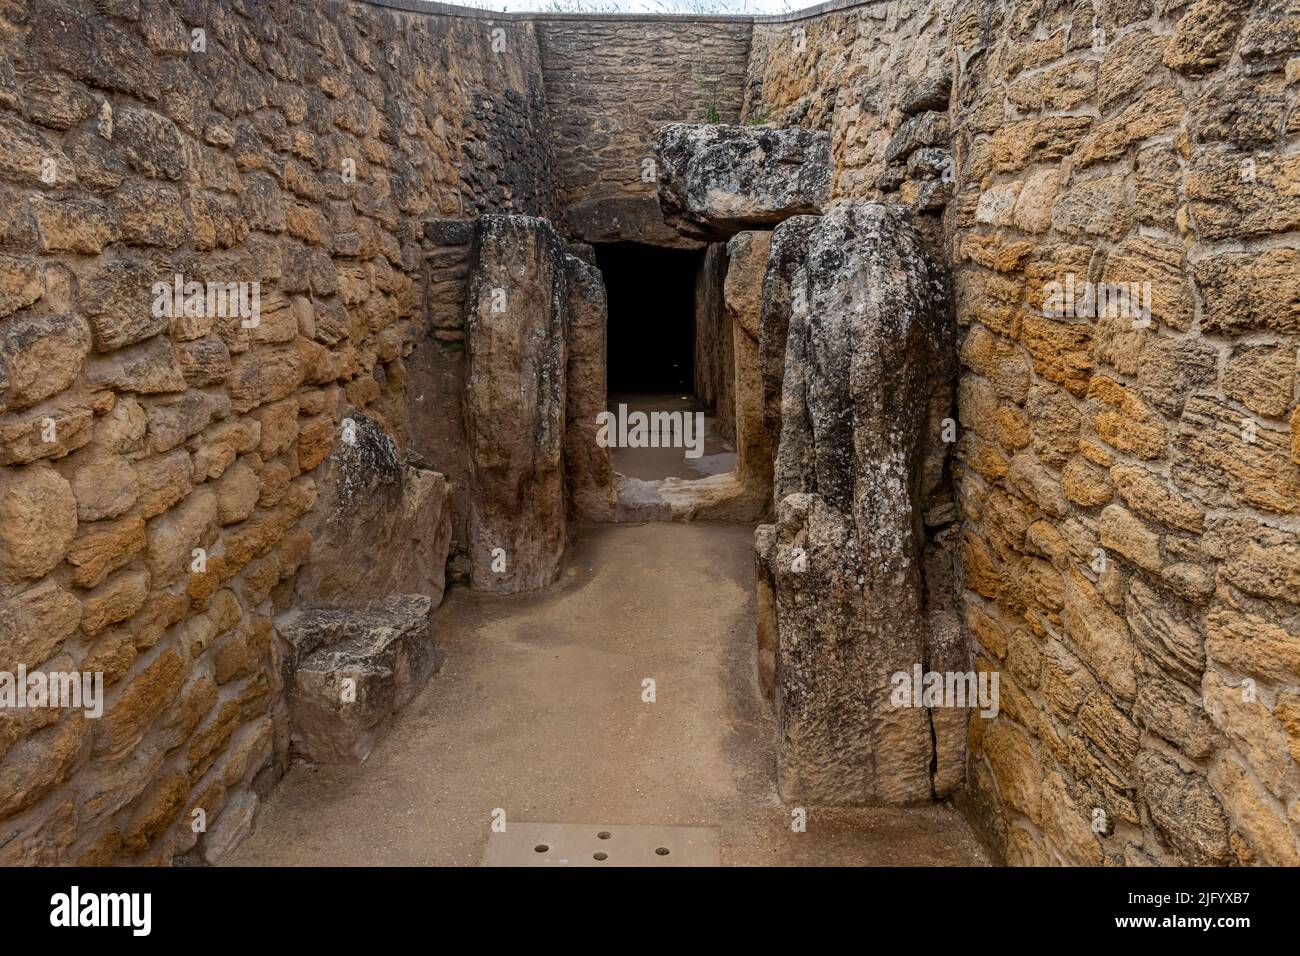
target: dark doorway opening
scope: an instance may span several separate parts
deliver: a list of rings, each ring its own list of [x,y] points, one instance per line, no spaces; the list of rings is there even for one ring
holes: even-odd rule
[[[647,481],[674,478],[690,481],[735,470],[735,452],[717,430],[712,408],[701,403],[696,394],[697,281],[704,263],[705,251],[672,250],[632,243],[597,244],[596,259],[603,276],[608,301],[607,342],[607,403],[610,414],[627,428],[616,427],[619,437],[611,446],[611,463],[620,476]]]
[[[703,253],[659,248],[632,243],[596,245],[597,263],[603,275],[608,299],[607,360],[609,393],[621,393],[693,395],[694,391],[694,286]]]

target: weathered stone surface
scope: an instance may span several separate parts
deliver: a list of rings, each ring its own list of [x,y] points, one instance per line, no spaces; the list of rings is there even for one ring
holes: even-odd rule
[[[110,356],[94,359],[87,365],[85,378],[93,386],[140,394],[159,394],[185,391],[187,384],[172,343],[166,336],[157,335],[149,340],[114,353]]]
[[[231,409],[231,402],[225,395],[191,391],[179,396],[149,401],[145,405],[148,422],[147,440],[150,451],[154,453],[166,452],[205,429],[212,421],[227,417]]]
[[[77,522],[76,502],[69,483],[45,464],[32,464],[19,469],[7,469],[0,477],[0,578],[17,580],[38,578],[50,571],[61,561],[75,534]]]
[[[694,380],[696,397],[705,405],[714,409],[716,432],[725,440],[734,440],[735,412],[735,370],[731,323],[726,320],[723,299],[726,268],[726,243],[710,243],[696,272],[694,308],[695,333],[694,338]]]
[[[578,239],[590,243],[621,241],[638,242],[656,246],[689,249],[700,248],[701,241],[683,235],[666,223],[659,203],[654,195],[625,196],[617,195],[597,197],[571,204],[564,210],[563,219],[569,233]]]
[[[1204,638],[1192,624],[1190,611],[1180,602],[1164,591],[1148,584],[1138,575],[1129,580],[1129,590],[1124,607],[1125,617],[1137,646],[1143,654],[1156,661],[1165,673],[1193,687],[1199,687],[1205,666]]]
[[[388,598],[382,605],[370,610],[321,609],[292,612],[276,621],[276,630],[288,648],[286,656],[294,747],[318,763],[357,763],[364,760],[391,724],[393,716],[413,698],[439,664],[439,655],[432,640],[429,598],[420,594]]]
[[[1164,59],[1165,65],[1182,72],[1196,74],[1213,69],[1229,56],[1242,22],[1244,8],[1231,0],[1196,0],[1178,22]]]
[[[1088,580],[1075,571],[1066,575],[1065,599],[1063,619],[1068,633],[1085,661],[1120,699],[1130,700],[1135,696],[1134,645],[1124,620],[1111,609]]]
[[[717,239],[754,226],[776,223],[793,215],[821,212],[830,200],[831,172],[828,135],[808,130],[708,125],[671,124],[658,131],[655,147],[659,165],[659,199],[666,221],[684,235],[702,239]]]
[[[544,587],[556,578],[565,540],[563,449],[569,316],[561,242],[546,221],[524,217],[488,216],[480,220],[477,237],[478,257],[469,289],[466,338],[467,363],[465,409],[470,468],[469,555],[473,588],[508,593]]]
[[[185,667],[178,653],[170,648],[159,652],[141,667],[129,684],[123,688],[115,704],[111,705],[96,729],[96,751],[109,756],[123,754],[134,748],[149,727],[175,700],[184,681]]]
[[[14,411],[24,409],[64,390],[76,379],[91,342],[84,321],[75,316],[22,313],[5,320],[0,329],[0,411]]]
[[[178,508],[150,521],[147,534],[148,540],[147,565],[155,585],[164,586],[176,581],[189,572],[193,559],[192,550],[203,545],[217,521],[217,499],[212,490],[205,486],[192,492]]]
[[[1294,831],[1253,783],[1244,768],[1229,754],[1225,754],[1211,767],[1210,780],[1231,810],[1233,823],[1245,836],[1263,864],[1278,866],[1300,866],[1300,844]]]
[[[1224,391],[1228,398],[1238,401],[1254,412],[1266,417],[1282,419],[1293,407],[1294,384],[1297,378],[1297,349],[1292,345],[1243,345],[1234,350],[1224,369]]]
[[[316,478],[321,491],[316,510],[304,526],[313,541],[312,556],[298,574],[296,586],[300,605],[308,607],[366,608],[377,605],[395,593],[424,595],[435,608],[442,600],[451,534],[452,485],[440,474],[401,458],[396,445],[375,420],[350,408],[342,426],[353,440],[339,439]]]
[[[99,584],[112,572],[123,566],[145,547],[145,522],[137,516],[132,516],[94,530],[77,538],[68,550],[67,561],[76,569],[71,582],[78,587],[93,588]]]
[[[723,293],[725,319],[731,323],[735,374],[735,420],[736,476],[749,497],[753,498],[756,518],[767,514],[771,497],[776,434],[770,432],[766,425],[761,343],[761,298],[768,263],[771,232],[746,231],[736,234],[727,243],[728,266]]]
[[[1215,740],[1214,727],[1193,694],[1161,676],[1155,676],[1140,685],[1133,713],[1138,725],[1163,737],[1193,760],[1202,760],[1211,753]]]
[[[93,637],[111,625],[130,619],[144,604],[148,596],[149,574],[143,569],[122,571],[109,579],[84,596],[81,629],[88,636]]]
[[[1290,684],[1300,680],[1300,638],[1264,617],[1223,604],[1215,604],[1204,621],[1206,651],[1216,662],[1234,670],[1272,682]]]
[[[111,260],[101,266],[85,286],[81,298],[83,312],[89,318],[95,347],[98,352],[106,353],[149,338],[167,329],[169,321],[164,311],[153,309],[155,297],[152,291],[155,282],[166,281],[170,289],[170,277],[157,264],[131,258]]]
[[[210,829],[203,836],[203,859],[210,865],[217,865],[223,860],[249,835],[253,832],[256,813],[259,805],[257,793],[242,791],[226,804]]]
[[[1290,741],[1283,726],[1273,718],[1270,708],[1258,700],[1242,686],[1229,684],[1214,671],[1207,671],[1202,684],[1206,712],[1217,727],[1235,746],[1257,778],[1273,795],[1284,799],[1288,791],[1288,776],[1294,767],[1290,751]]]
[[[1042,789],[1042,816],[1045,839],[1048,847],[1054,850],[1071,866],[1101,866],[1104,861],[1104,853],[1093,827],[1093,818],[1084,807],[1080,807],[1070,793],[1063,776],[1052,772],[1044,781]]]
[[[39,195],[33,201],[40,237],[40,248],[46,252],[62,252],[90,255],[99,254],[105,246],[117,238],[119,230],[119,218],[115,209],[96,199],[70,199],[55,201]]]
[[[6,316],[35,302],[45,293],[46,287],[44,272],[36,259],[28,257],[20,257],[0,255],[0,317]]]
[[[570,318],[566,380],[567,386],[564,449],[566,493],[576,518],[606,522],[613,518],[617,494],[609,450],[596,442],[597,416],[607,410],[606,385],[606,330],[608,311],[605,289],[599,270],[574,256],[566,256],[564,260],[567,302]]]
[[[293,576],[312,537],[296,525],[315,489],[300,471],[327,473],[347,398],[465,487],[455,536],[467,543],[461,346],[471,223],[484,212],[561,213],[569,236],[699,249],[664,221],[648,162],[655,128],[670,121],[716,121],[700,135],[781,138],[775,129],[719,127],[716,120],[821,130],[827,197],[848,203],[883,194],[947,216],[919,215],[916,227],[953,258],[961,322],[968,326],[958,409],[930,382],[929,427],[951,414],[956,430],[956,508],[942,454],[927,456],[917,524],[936,540],[955,512],[978,667],[1001,667],[1002,717],[975,723],[970,790],[984,799],[978,817],[1015,863],[1296,862],[1300,410],[1295,409],[1300,270],[1300,30],[1287,1],[915,4],[810,14],[798,23],[683,25],[541,18],[486,52],[480,21],[364,5],[323,22],[318,0],[205,14],[206,2],[0,3],[0,485],[56,470],[72,489],[53,487],[0,535],[0,563],[19,555],[22,573],[0,570],[0,658],[102,669],[127,708],[93,726],[0,721],[0,862],[166,863],[174,851],[217,862],[249,830],[252,776],[287,742],[273,731],[266,618],[234,607],[295,602]],[[724,322],[722,243],[711,248],[699,290],[713,324],[698,335],[697,394],[720,407],[719,429],[730,440],[754,311],[740,265],[731,274],[733,318]],[[140,521],[160,526],[184,514],[196,485],[216,496],[209,571],[158,590],[138,549]],[[188,316],[168,322],[152,309],[151,284],[179,272],[196,280],[261,279],[263,322],[245,330],[236,319]],[[1062,319],[1043,315],[1044,286],[1072,272],[1078,281],[1150,282],[1152,324],[1134,328],[1127,316]],[[774,233],[768,275],[779,304],[769,325],[766,291],[757,332],[765,423],[773,439],[786,377],[783,340],[796,297]],[[691,490],[624,483],[617,510],[646,518],[721,516],[740,488],[733,475]],[[946,578],[927,560],[922,660],[946,670],[953,629],[930,600]],[[964,712],[929,712],[934,741],[930,794],[950,785]],[[390,524],[352,548],[380,578],[388,556],[379,539],[411,544]],[[1197,783],[1134,767],[1132,733]],[[760,169],[778,187],[796,168],[756,154],[729,172]],[[1228,819],[1226,853],[1201,798],[1207,786]],[[780,640],[775,590],[762,652],[773,669]],[[112,737],[112,766],[86,759],[87,735]],[[508,419],[520,449],[535,446],[525,413]],[[210,810],[202,841],[177,807]],[[793,374],[806,392],[825,370],[805,363]],[[452,424],[421,434],[408,409]],[[190,26],[206,26],[206,55],[189,50]],[[776,203],[750,187],[726,201]],[[1094,833],[1090,813],[1124,825]],[[439,378],[417,368],[439,351]],[[580,309],[568,295],[575,350]]]
[[[775,444],[781,433],[781,400],[784,379],[787,333],[792,314],[806,309],[808,292],[806,285],[794,286],[795,276],[801,276],[806,284],[806,272],[800,268],[806,259],[808,237],[817,220],[810,216],[795,216],[781,223],[772,232],[762,284],[762,295],[759,314],[759,359],[761,367],[763,394],[763,425]]]
[[[1229,859],[1228,821],[1222,805],[1206,778],[1198,774],[1185,772],[1173,761],[1156,751],[1144,750],[1136,757],[1135,768],[1139,794],[1149,808],[1154,822],[1184,862],[1202,865],[1223,865]]]
[[[25,738],[10,749],[0,762],[0,819],[6,819],[33,806],[67,778],[77,763],[89,725],[81,713],[75,712],[66,716],[53,727],[46,728]]]
[[[1236,500],[1273,513],[1290,514],[1300,512],[1300,474],[1290,457],[1290,435],[1259,424],[1227,403],[1203,393],[1188,400],[1174,437],[1171,475],[1178,484],[1199,501],[1219,507]]]
[[[64,640],[76,632],[80,622],[81,606],[76,597],[52,580],[46,579],[9,599],[0,602],[0,668],[12,673],[20,665],[34,669],[54,655]]]
[[[810,230],[806,262],[794,271],[794,281],[808,288],[807,310],[794,310],[790,320],[775,487],[776,530],[756,537],[769,550],[759,555],[774,586],[779,634],[776,664],[778,735],[778,784],[784,798],[843,804],[905,803],[929,798],[932,749],[927,709],[893,705],[891,676],[922,663],[926,637],[922,620],[921,555],[911,497],[919,483],[928,408],[926,388],[929,369],[944,343],[940,282],[919,241],[896,208],[864,203],[832,210]]]

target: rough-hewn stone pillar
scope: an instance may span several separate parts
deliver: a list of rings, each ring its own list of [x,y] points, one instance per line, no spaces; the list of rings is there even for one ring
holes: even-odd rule
[[[728,264],[724,287],[725,315],[731,330],[733,367],[735,371],[734,401],[736,462],[736,475],[747,494],[770,501],[776,435],[768,433],[764,420],[764,403],[760,337],[760,311],[764,273],[767,267],[771,232],[747,231],[733,236],[727,243]]]
[[[595,266],[573,255],[566,255],[564,261],[570,322],[568,349],[566,430],[564,440],[567,493],[573,514],[581,520],[612,521],[616,505],[616,488],[609,450],[596,442],[597,416],[607,409],[607,298],[600,271]]]
[[[923,542],[918,507],[929,402],[927,379],[934,356],[942,349],[942,280],[900,211],[877,203],[836,207],[807,230],[804,260],[788,271],[789,286],[807,291],[792,295],[782,402],[782,429],[776,467],[776,522],[760,528],[755,540],[772,593],[776,628],[775,676],[778,723],[778,787],[783,798],[829,804],[911,803],[931,798],[931,726],[927,709],[894,705],[891,676],[927,662],[921,565]]]
[[[566,535],[563,464],[569,314],[562,242],[546,219],[518,216],[484,216],[477,226],[475,263],[468,294],[466,335],[467,373],[465,405],[471,500],[468,528],[471,587],[509,594],[545,587],[557,577]]]
[[[730,322],[726,322],[723,303],[723,292],[727,263],[725,243],[710,243],[696,275],[695,292],[695,323],[694,370],[695,393],[700,401],[715,410],[715,427],[719,435],[729,440],[734,439],[734,369],[732,359],[733,351]]]
[[[764,426],[771,437],[774,452],[781,433],[781,403],[788,329],[792,309],[806,307],[806,287],[796,291],[793,283],[795,272],[805,263],[808,235],[818,220],[813,216],[795,216],[778,225],[772,232],[768,250],[766,269],[763,276],[759,320],[759,352],[762,376]]]

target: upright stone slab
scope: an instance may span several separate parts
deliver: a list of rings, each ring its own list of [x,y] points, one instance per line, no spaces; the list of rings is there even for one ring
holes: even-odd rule
[[[776,521],[755,533],[763,575],[772,590],[776,633],[775,686],[778,720],[778,786],[783,799],[834,805],[905,804],[930,800],[932,744],[928,710],[894,705],[892,675],[927,663],[921,560],[924,542],[916,500],[920,490],[929,402],[926,380],[943,342],[943,280],[901,212],[894,207],[865,203],[835,208],[809,229],[805,261],[791,270],[791,284],[806,288],[806,300],[790,312],[782,404],[782,429],[776,467]]]
[[[726,243],[709,243],[696,274],[694,308],[694,374],[695,394],[703,404],[714,409],[714,428],[724,440],[733,440],[735,435],[734,366],[730,323],[726,319],[723,297],[726,268]]]
[[[805,264],[808,237],[818,218],[811,216],[796,216],[781,223],[772,231],[766,267],[763,277],[759,319],[759,353],[762,377],[764,426],[775,446],[781,434],[781,401],[788,329],[791,315],[795,308],[806,309],[807,288],[803,285],[797,288],[794,284],[795,273]],[[806,270],[799,273],[806,282]]]
[[[470,512],[467,532],[472,588],[511,594],[545,587],[556,579],[565,543],[566,525],[563,464],[569,318],[563,244],[548,221],[531,216],[484,216],[477,225],[475,262],[467,298],[465,412],[470,481]]]
[[[607,298],[601,274],[595,266],[573,255],[564,258],[570,326],[568,348],[566,428],[564,442],[567,492],[574,516],[583,520],[610,521],[614,517],[617,495],[609,449],[596,443],[597,416],[607,409]]]
[[[820,213],[830,201],[832,180],[829,133],[798,128],[781,129],[723,125],[669,124],[657,132],[655,146],[658,159],[659,199],[665,221],[687,237],[714,241],[756,226],[770,226],[796,215]]]
[[[735,371],[735,421],[736,475],[746,494],[759,501],[757,515],[765,516],[770,506],[776,434],[768,434],[764,420],[764,404],[760,338],[760,313],[763,279],[767,266],[771,232],[745,231],[733,236],[727,243],[728,266],[724,286],[725,315],[730,324],[733,349],[732,364]]]

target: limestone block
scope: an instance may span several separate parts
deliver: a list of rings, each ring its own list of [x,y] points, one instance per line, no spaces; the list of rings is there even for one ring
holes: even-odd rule
[[[564,441],[564,462],[567,494],[575,516],[584,520],[607,521],[612,519],[616,505],[616,488],[609,450],[596,443],[597,416],[607,408],[606,389],[606,331],[608,310],[605,291],[600,271],[594,266],[570,254],[564,258],[568,309],[571,319],[568,342],[566,427]]]
[[[566,535],[563,464],[569,315],[562,242],[546,220],[519,216],[485,216],[478,222],[477,255],[467,305],[465,417],[470,469],[468,541],[472,588],[511,593],[546,587],[557,578]]]
[[[395,714],[410,702],[440,664],[440,656],[433,642],[429,616],[432,601],[425,595],[397,595],[372,610],[324,609],[293,611],[276,621],[276,630],[287,646],[284,659],[295,748],[319,763],[357,763],[363,761],[388,729]]]
[[[805,264],[794,270],[793,283],[807,284],[806,308],[792,309],[788,333],[775,483],[776,524],[755,536],[774,589],[778,630],[776,665],[778,787],[784,799],[846,805],[911,803],[930,799],[932,747],[930,713],[926,708],[895,705],[891,677],[923,663],[926,647],[919,519],[913,508],[922,480],[930,369],[942,343],[942,281],[899,208],[866,203],[835,208],[809,230]]]
[[[703,239],[717,239],[754,226],[774,224],[793,215],[822,212],[830,200],[831,182],[830,146],[828,133],[799,129],[710,125],[671,124],[658,131],[655,147],[659,163],[659,199],[666,221],[684,235]]]
[[[362,608],[376,606],[395,593],[424,595],[435,608],[442,600],[451,534],[451,499],[454,488],[442,475],[400,457],[396,444],[374,419],[351,407],[339,426],[330,426],[333,450],[316,476],[320,494],[317,507],[303,525],[313,539],[312,555],[298,574],[296,586],[300,604],[309,607]]]

